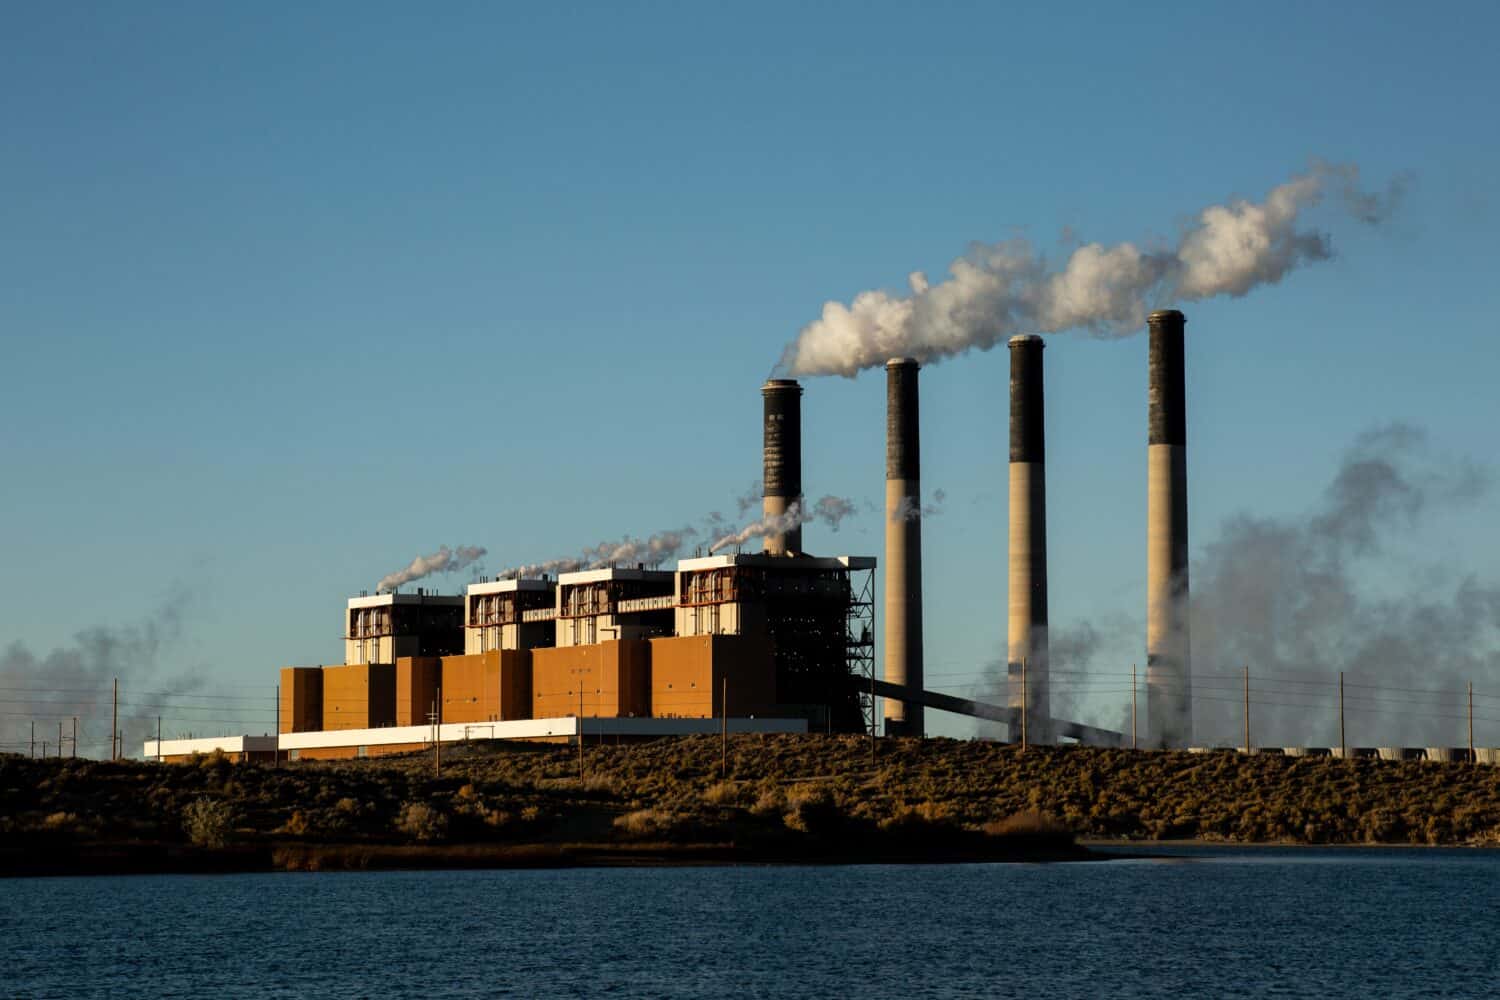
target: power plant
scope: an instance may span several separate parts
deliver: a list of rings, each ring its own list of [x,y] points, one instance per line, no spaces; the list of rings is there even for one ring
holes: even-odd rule
[[[801,385],[794,379],[772,378],[761,386],[763,407],[761,552],[726,551],[680,559],[675,569],[615,564],[476,582],[462,595],[393,592],[349,598],[343,617],[344,665],[282,669],[276,747],[270,751],[287,758],[375,756],[453,739],[581,740],[587,737],[626,739],[723,730],[741,732],[874,731],[883,706],[886,735],[922,737],[927,707],[1005,723],[1013,740],[1047,744],[1064,738],[1119,746],[1121,734],[1053,717],[1048,622],[1044,343],[1037,335],[1010,338],[1007,704],[995,705],[925,689],[923,666],[922,517],[918,360],[893,357],[886,364],[884,665],[881,678],[874,667],[874,557],[816,557],[804,552],[801,526],[808,518],[802,484]],[[1151,745],[1184,746],[1190,741],[1183,314],[1164,310],[1149,317],[1147,727]],[[203,749],[177,741],[150,745],[151,755],[166,759]]]

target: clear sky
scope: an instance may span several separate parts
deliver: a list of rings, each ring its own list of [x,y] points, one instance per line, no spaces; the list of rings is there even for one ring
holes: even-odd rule
[[[337,661],[343,600],[439,544],[486,545],[488,571],[727,513],[759,473],[760,381],[825,301],[902,283],[914,268],[939,276],[970,241],[1167,240],[1202,207],[1236,195],[1256,199],[1316,158],[1356,164],[1374,187],[1407,170],[1414,180],[1400,213],[1380,230],[1321,214],[1339,253],[1248,296],[1188,305],[1189,487],[1195,558],[1232,514],[1291,516],[1312,509],[1357,434],[1395,420],[1425,427],[1435,450],[1493,465],[1500,412],[1493,235],[1500,219],[1499,10],[1494,4],[972,5],[139,4],[11,4],[0,34],[0,640],[43,656],[89,626],[133,627],[184,593],[181,636],[160,650],[160,674],[197,673],[209,690],[272,684],[279,665]],[[1052,620],[1059,625],[1144,618],[1145,337],[1049,336],[1047,380]],[[1004,635],[1007,357],[1002,349],[934,364],[923,373],[924,486],[948,497],[925,528],[928,671],[936,686],[962,691],[1000,651]],[[878,504],[883,494],[883,375],[806,380],[805,488]],[[1489,494],[1422,527],[1419,550],[1386,564],[1388,577],[1435,564],[1496,578],[1498,501]],[[881,555],[881,516],[864,511],[835,534],[809,525],[808,549]],[[1109,662],[1124,671],[1141,652],[1126,643]],[[969,722],[934,717],[936,731],[965,735]],[[466,574],[428,582],[461,590]]]

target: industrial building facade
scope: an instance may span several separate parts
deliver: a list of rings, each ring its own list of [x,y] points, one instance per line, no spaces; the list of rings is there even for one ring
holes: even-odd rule
[[[867,673],[872,661],[873,558],[734,553],[682,560],[676,570],[606,567],[533,579],[495,579],[470,585],[464,595],[388,594],[351,597],[344,616],[346,664],[281,669],[278,735],[319,734],[313,746],[284,748],[283,756],[314,758],[366,756],[421,748],[423,727],[462,727],[465,739],[496,732],[495,724],[564,719],[763,720],[770,730],[862,730],[871,711],[850,674]],[[370,739],[371,731],[394,738],[398,729],[417,734],[416,740]]]

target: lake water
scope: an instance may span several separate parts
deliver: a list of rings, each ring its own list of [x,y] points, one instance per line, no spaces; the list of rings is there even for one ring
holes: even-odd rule
[[[0,997],[363,997],[612,996],[774,997],[1153,996],[1482,997],[1500,993],[1500,854],[1487,851],[1158,848],[1155,858],[1091,864],[717,868],[195,876],[0,880]]]

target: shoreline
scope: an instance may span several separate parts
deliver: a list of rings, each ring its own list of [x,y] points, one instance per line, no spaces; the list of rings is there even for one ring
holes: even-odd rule
[[[536,843],[514,844],[460,843],[436,845],[390,844],[322,844],[298,842],[231,846],[214,850],[167,842],[53,845],[32,849],[0,848],[0,878],[189,874],[230,874],[345,871],[514,870],[589,868],[744,867],[789,867],[885,864],[1072,863],[1114,859],[1076,843],[1019,839],[984,849],[920,848],[870,845],[850,850],[827,845],[769,848],[717,843]]]

